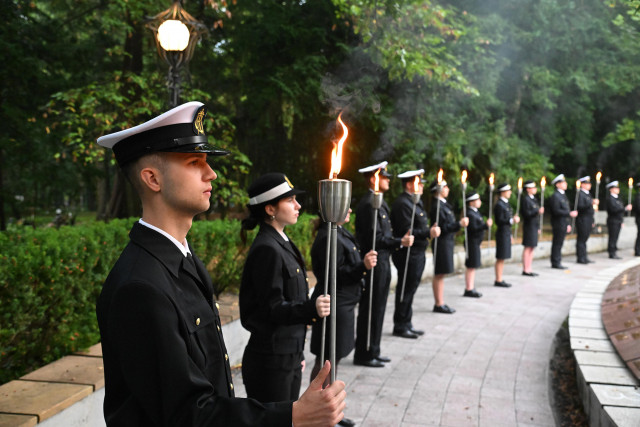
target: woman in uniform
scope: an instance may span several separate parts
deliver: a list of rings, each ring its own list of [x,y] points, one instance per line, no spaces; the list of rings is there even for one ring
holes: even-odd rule
[[[534,251],[538,241],[538,236],[540,232],[539,228],[540,224],[539,215],[544,214],[544,208],[540,206],[535,196],[537,192],[536,182],[530,180],[526,180],[523,186],[526,192],[521,198],[520,213],[523,223],[523,238],[522,243],[524,248],[522,256],[523,268],[522,275],[534,277],[539,275],[532,271],[532,266]]]
[[[480,197],[477,192],[471,192],[465,201],[468,203],[467,216],[469,220],[467,235],[468,238],[467,245],[468,256],[465,262],[466,269],[465,276],[465,290],[462,296],[469,297],[479,298],[483,295],[475,289],[475,272],[477,268],[481,266],[481,244],[484,237],[484,233],[492,224],[492,219],[490,218],[485,221],[479,210],[482,204]]]
[[[264,402],[269,402],[298,399],[304,362],[303,351],[307,325],[329,314],[330,302],[328,295],[312,299],[308,298],[308,282],[304,260],[300,252],[284,231],[285,226],[296,224],[301,206],[296,199],[296,195],[304,192],[294,188],[286,176],[281,173],[269,173],[255,180],[248,189],[250,216],[242,222],[243,241],[246,237],[245,233],[259,225],[260,229],[248,253],[243,272],[239,298],[241,323],[251,334],[243,356],[242,375],[248,397]]]
[[[350,220],[350,208],[345,219],[337,224],[336,266],[337,264],[336,281],[336,352],[335,369],[337,374],[338,363],[352,351],[355,345],[355,308],[359,301],[364,284],[364,280],[370,273],[371,268],[375,266],[377,261],[377,253],[371,250],[362,258],[354,236],[342,226]],[[312,299],[320,297],[324,291],[324,286],[326,261],[326,248],[328,236],[327,223],[319,221],[319,228],[311,250],[313,272],[317,279],[317,283],[313,292]],[[329,325],[327,321],[325,335],[325,355],[321,356],[322,324],[321,320],[312,324],[312,333],[310,350],[316,356],[315,363],[311,372],[311,380],[316,377],[323,365],[325,360],[329,360],[331,336]],[[339,426],[352,426],[356,423],[344,417]],[[328,385],[328,377],[324,385]]]
[[[495,222],[497,226],[496,235],[496,251],[495,280],[494,285],[500,287],[511,287],[511,285],[503,280],[504,264],[506,260],[511,258],[511,247],[512,243],[511,224],[519,222],[519,217],[516,213],[514,217],[509,203],[509,199],[512,193],[511,186],[505,182],[497,187],[500,196],[494,208],[494,212]]]

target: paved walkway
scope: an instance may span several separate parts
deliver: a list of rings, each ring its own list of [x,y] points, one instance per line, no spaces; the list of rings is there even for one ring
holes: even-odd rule
[[[485,295],[481,299],[463,298],[464,277],[461,273],[445,279],[445,301],[458,311],[452,315],[432,313],[433,300],[430,281],[421,283],[415,299],[413,322],[415,327],[426,331],[425,335],[414,341],[392,336],[393,292],[389,299],[382,342],[383,354],[393,359],[385,368],[366,368],[353,365],[352,354],[341,362],[337,376],[347,384],[348,399],[345,414],[362,426],[406,427],[429,426],[555,426],[549,400],[548,363],[555,334],[568,314],[573,297],[587,281],[601,269],[615,266],[619,261],[607,259],[606,253],[589,254],[596,264],[585,265],[575,264],[575,256],[564,256],[564,264],[570,268],[565,271],[550,269],[548,259],[535,260],[533,269],[541,275],[536,278],[522,276],[520,263],[506,264],[504,279],[515,286],[507,289],[492,286],[494,278],[493,268],[478,269],[475,287]],[[236,378],[237,396],[245,396],[242,378]],[[309,384],[308,370],[304,373],[303,390]],[[306,361],[311,364],[314,356],[307,352]],[[621,255],[630,259],[630,250],[625,250]]]

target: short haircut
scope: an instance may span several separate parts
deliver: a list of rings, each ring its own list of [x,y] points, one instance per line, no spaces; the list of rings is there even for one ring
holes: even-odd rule
[[[142,196],[144,189],[142,180],[140,178],[140,172],[142,169],[150,166],[159,169],[161,172],[165,170],[166,160],[165,153],[161,152],[155,152],[141,157],[134,161],[128,163],[120,168],[127,179],[131,184],[139,196]]]

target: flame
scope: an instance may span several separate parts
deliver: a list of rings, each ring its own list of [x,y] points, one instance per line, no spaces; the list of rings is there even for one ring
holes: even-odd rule
[[[576,189],[580,189],[581,187],[581,181],[577,180],[576,183]]]
[[[461,174],[461,183],[464,184],[466,183],[468,172],[467,174],[467,170],[463,170]]]
[[[521,176],[518,180],[518,183],[517,184],[519,189],[522,189],[523,179]]]
[[[489,183],[492,187],[494,184],[494,173],[491,173],[489,177]]]
[[[540,184],[543,189],[545,188],[546,184],[546,178],[544,175],[541,179],[541,180]]]
[[[374,174],[375,178],[374,192],[379,192],[379,174],[381,170],[382,169],[378,169]]]
[[[602,173],[599,171],[596,175],[596,181],[599,183],[601,180]]]
[[[437,182],[439,186],[442,182],[443,178],[443,170],[444,169],[440,168],[437,177]]]
[[[628,183],[629,188],[632,188],[633,186],[633,178],[629,178]]]
[[[348,136],[348,129],[341,119],[341,112],[337,120],[343,128],[343,135],[338,142],[339,143],[334,143],[334,147],[331,154],[331,168],[329,176],[329,179],[336,179],[338,174],[341,170],[342,154],[343,145]]]
[[[419,191],[420,176],[415,176],[414,181],[414,192],[416,195]]]

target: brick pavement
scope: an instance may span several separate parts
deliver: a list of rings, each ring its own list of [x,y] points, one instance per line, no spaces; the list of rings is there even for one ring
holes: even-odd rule
[[[458,310],[452,315],[432,313],[433,300],[430,281],[423,281],[415,297],[413,322],[415,327],[426,331],[425,335],[414,341],[392,336],[393,294],[389,297],[382,346],[383,354],[393,359],[385,368],[368,368],[352,365],[352,353],[340,363],[337,378],[347,383],[348,399],[345,414],[360,426],[408,427],[441,426],[551,426],[555,424],[549,400],[548,367],[554,336],[566,317],[575,294],[599,270],[614,266],[619,261],[607,259],[606,253],[589,254],[597,263],[588,265],[575,264],[573,255],[565,257],[564,264],[570,268],[564,271],[551,269],[547,258],[534,260],[534,270],[541,276],[534,278],[521,276],[521,265],[517,262],[505,265],[505,280],[515,285],[508,289],[493,287],[494,274],[492,268],[478,269],[476,277],[476,288],[485,295],[481,299],[463,298],[464,275],[458,274],[445,278],[445,302]],[[239,376],[235,381],[238,396],[245,396],[242,380]],[[309,383],[307,370],[303,380],[303,390]],[[306,361],[311,364],[314,356],[307,351]]]

